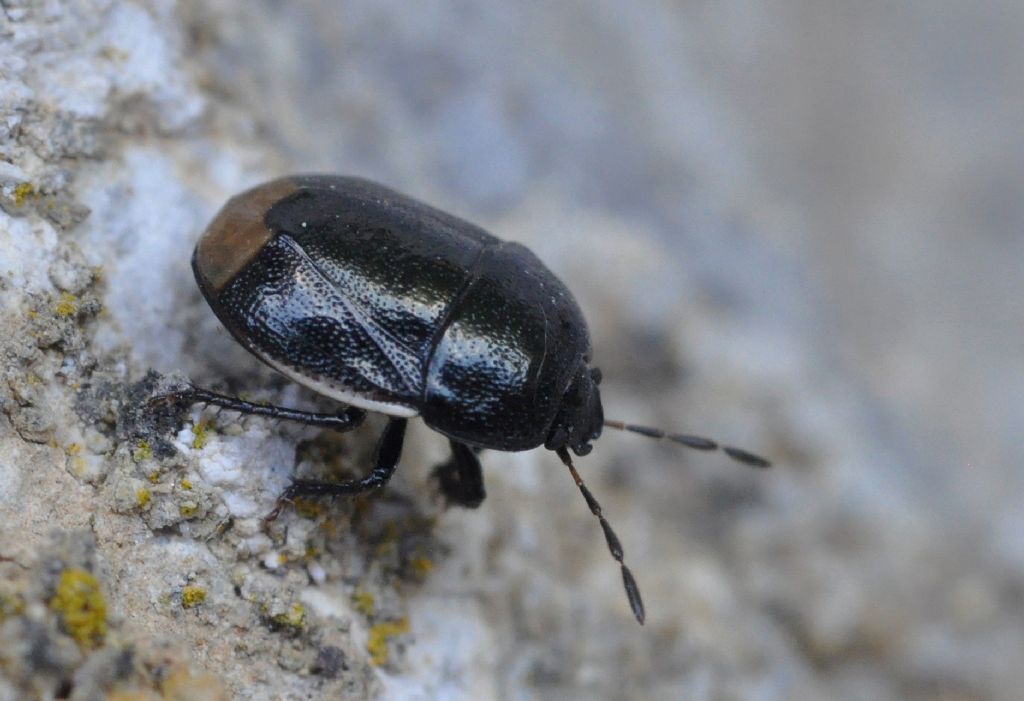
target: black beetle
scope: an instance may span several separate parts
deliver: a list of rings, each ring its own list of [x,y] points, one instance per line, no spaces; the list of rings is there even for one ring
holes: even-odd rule
[[[481,449],[520,451],[542,446],[556,452],[569,470],[603,529],[611,553],[620,564],[627,594],[636,619],[643,623],[644,609],[636,582],[624,563],[621,544],[573,465],[569,452],[586,456],[605,425],[708,450],[719,447],[708,439],[604,420],[599,392],[600,370],[590,367],[591,347],[585,320],[570,291],[525,246],[500,240],[476,226],[372,182],[352,177],[305,175],[276,179],[231,198],[203,233],[191,262],[201,291],[224,326],[256,357],[296,381],[347,406],[336,414],[312,413],[253,403],[192,387],[175,394],[180,399],[346,431],[360,425],[367,410],[392,416],[379,442],[374,469],[365,478],[341,484],[296,479],[280,498],[355,494],[385,485],[398,465],[407,419],[419,415],[429,427],[450,438],[452,459],[435,469],[447,501],[471,508],[479,505],[485,495],[478,453]],[[736,448],[722,447],[733,458],[754,466],[768,466],[766,460]]]

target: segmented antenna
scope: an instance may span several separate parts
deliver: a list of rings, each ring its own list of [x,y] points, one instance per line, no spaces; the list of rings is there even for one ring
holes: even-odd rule
[[[736,461],[752,467],[761,468],[771,467],[771,461],[742,449],[723,445],[705,437],[674,433],[655,428],[625,423],[620,421],[606,420],[604,426],[615,429],[636,433],[651,438],[670,441],[692,449],[707,451],[720,450]]]
[[[624,555],[621,543],[605,517],[599,504],[583,481],[573,464],[567,449],[563,446],[556,451],[559,457],[569,470],[573,479],[580,490],[591,511],[598,519],[605,536],[609,550],[614,559],[620,564],[625,591],[634,615],[640,624],[644,624],[645,612],[640,592],[634,576],[624,562]]]

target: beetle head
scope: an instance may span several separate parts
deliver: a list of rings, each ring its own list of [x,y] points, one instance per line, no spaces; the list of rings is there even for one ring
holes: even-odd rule
[[[601,380],[601,371],[596,368],[590,368],[582,361],[575,375],[563,397],[545,443],[547,449],[556,451],[561,448],[567,447],[579,456],[587,455],[592,449],[591,442],[600,436],[603,426],[603,412],[598,385]]]

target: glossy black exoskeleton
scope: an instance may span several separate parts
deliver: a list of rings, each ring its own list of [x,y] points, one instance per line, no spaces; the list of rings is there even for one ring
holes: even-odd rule
[[[719,447],[706,439],[604,421],[599,391],[600,372],[591,366],[591,347],[585,319],[569,290],[526,247],[498,239],[478,227],[377,184],[357,178],[313,175],[282,178],[259,186],[230,199],[197,243],[192,262],[197,282],[216,315],[239,342],[261,360],[292,379],[346,405],[338,414],[311,413],[252,403],[195,388],[179,393],[179,398],[341,430],[355,428],[368,410],[392,416],[378,446],[376,465],[367,477],[346,484],[296,480],[283,496],[354,494],[386,484],[398,463],[407,419],[416,416],[451,441],[452,458],[436,470],[448,501],[473,508],[485,498],[478,450],[522,451],[543,445],[559,454],[600,522],[612,554],[620,565],[634,615],[642,622],[645,615],[636,583],[625,564],[620,543],[573,466],[569,451],[585,456],[605,425],[672,440],[700,449]],[[752,465],[768,464],[762,459],[735,448],[724,448],[732,457]]]

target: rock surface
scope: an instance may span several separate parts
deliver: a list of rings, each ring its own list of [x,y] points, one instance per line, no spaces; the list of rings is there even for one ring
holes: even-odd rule
[[[1021,146],[1007,65],[1019,66],[1020,9],[1009,3],[961,17],[918,1],[896,14],[863,8],[843,14],[790,1],[769,12],[744,3],[694,9],[656,0],[577,4],[325,2],[119,0],[9,1],[0,14],[0,408],[0,699],[613,698],[664,699],[1016,699],[1024,685],[1024,495],[1020,342]],[[187,262],[196,236],[225,199],[248,185],[293,170],[344,172],[378,179],[527,244],[573,288],[591,324],[608,417],[711,434],[772,456],[772,472],[745,471],[718,454],[699,455],[609,431],[579,466],[619,534],[648,604],[647,625],[634,624],[599,529],[553,454],[484,454],[489,499],[476,511],[445,510],[429,470],[446,457],[444,441],[414,425],[399,473],[386,491],[350,502],[298,504],[269,525],[262,522],[292,474],[350,477],[366,466],[380,422],[345,437],[208,409],[147,409],[146,400],[185,378],[288,406],[331,406],[258,365],[224,333],[195,288]]]

